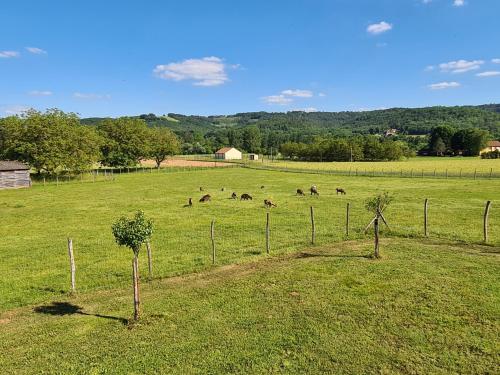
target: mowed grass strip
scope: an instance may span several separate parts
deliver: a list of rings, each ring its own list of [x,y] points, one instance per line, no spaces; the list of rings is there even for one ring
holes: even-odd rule
[[[60,297],[34,308],[27,307],[0,314],[0,365],[4,373],[29,374],[49,373],[74,374],[102,373],[125,374],[131,373],[152,374],[164,373],[195,374],[238,373],[260,374],[277,373],[482,373],[497,373],[498,367],[500,325],[499,248],[415,239],[383,239],[382,244],[382,260],[374,260],[367,257],[372,251],[371,241],[350,242],[307,249],[294,255],[284,255],[245,264],[220,267],[195,275],[142,283],[143,318],[138,324],[127,326],[126,320],[131,317],[132,307],[131,291],[128,285],[121,289]]]
[[[394,202],[385,213],[391,229],[382,228],[382,236],[423,237],[423,201],[429,197],[429,228],[431,237],[478,243],[482,242],[482,217],[486,200],[494,201],[490,216],[490,241],[492,245],[500,245],[500,180],[484,181],[350,177],[289,173],[232,168],[184,172],[141,173],[115,176],[117,181],[54,184],[23,190],[0,191],[0,239],[0,311],[53,299],[69,290],[69,265],[66,244],[68,236],[73,239],[77,271],[76,286],[79,292],[116,288],[130,283],[131,252],[114,244],[110,225],[120,216],[141,209],[154,220],[156,229],[152,241],[155,277],[166,277],[204,270],[211,266],[210,221],[215,219],[217,265],[247,262],[265,256],[265,229],[266,211],[262,200],[271,199],[279,206],[271,211],[271,254],[291,253],[311,245],[310,205],[315,207],[316,241],[317,246],[345,240],[345,212],[347,203],[351,203],[351,222],[350,239],[369,238],[362,231],[372,217],[364,208],[364,200],[386,190],[394,195]],[[296,188],[307,189],[315,183],[320,191],[320,197],[296,197]],[[255,199],[247,202],[229,199],[233,191],[238,194],[249,193]],[[197,202],[205,192],[213,195],[212,201],[204,205]],[[147,263],[144,250],[140,258],[142,275],[147,275]],[[347,192],[346,196],[336,195],[335,187],[343,187]],[[191,208],[185,207],[190,196],[196,204]]]
[[[426,177],[432,177],[435,172],[437,177],[441,178],[445,177],[447,172],[451,176],[472,178],[476,172],[478,178],[488,178],[491,172],[494,177],[500,177],[500,160],[496,159],[481,159],[478,157],[416,157],[401,161],[381,162],[308,162],[279,160],[271,161],[267,160],[247,163],[256,167],[270,167],[295,169],[316,171],[340,171],[363,174],[369,174],[373,172],[398,175],[402,172],[404,176],[408,176],[413,175],[415,179],[423,173]]]

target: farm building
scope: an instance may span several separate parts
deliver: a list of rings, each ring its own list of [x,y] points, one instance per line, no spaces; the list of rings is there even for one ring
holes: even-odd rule
[[[14,188],[31,187],[30,168],[26,165],[20,162],[16,161],[0,161],[0,189]]]
[[[254,154],[252,153],[248,155],[249,159],[250,160],[255,161],[259,159],[259,155],[258,154]]]
[[[500,151],[500,141],[490,141],[487,143],[487,147],[480,152],[481,154],[497,150]]]
[[[225,147],[215,152],[215,159],[230,160],[241,160],[242,158],[242,153],[238,150],[232,147]]]

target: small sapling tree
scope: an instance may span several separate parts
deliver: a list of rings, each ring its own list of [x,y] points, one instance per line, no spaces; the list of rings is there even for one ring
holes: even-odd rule
[[[134,320],[138,320],[140,313],[139,282],[139,276],[138,257],[141,247],[151,238],[153,230],[153,225],[151,220],[147,219],[142,211],[138,211],[131,220],[126,217],[122,217],[112,225],[112,231],[118,245],[130,248],[134,254],[132,265],[133,265],[133,278],[134,300]]]
[[[365,207],[366,209],[374,214],[374,217],[370,223],[367,227],[365,231],[373,224],[374,228],[375,241],[374,256],[376,259],[380,258],[379,245],[379,221],[381,218],[385,225],[388,226],[387,222],[383,215],[383,211],[389,206],[393,199],[388,192],[385,192],[376,196],[365,201]]]

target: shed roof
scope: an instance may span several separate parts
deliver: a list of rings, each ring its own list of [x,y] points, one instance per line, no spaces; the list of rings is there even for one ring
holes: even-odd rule
[[[235,148],[231,147],[225,147],[223,148],[222,148],[215,152],[218,154],[221,153],[225,153]]]
[[[488,147],[500,147],[500,141],[489,141],[488,143]]]
[[[21,162],[17,161],[4,161],[0,160],[0,171],[7,171],[24,170],[28,170],[31,168],[25,164]]]

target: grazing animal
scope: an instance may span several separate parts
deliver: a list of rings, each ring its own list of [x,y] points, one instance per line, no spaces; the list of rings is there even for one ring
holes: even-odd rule
[[[245,193],[241,195],[240,200],[251,200],[253,199],[252,196],[248,195],[250,194]]]
[[[224,192],[225,190],[224,186],[223,188],[222,186],[221,191]]]
[[[263,185],[262,184],[261,189],[264,189],[266,187]]]
[[[340,188],[336,188],[336,192],[338,196],[339,192],[341,195],[346,195],[346,191],[344,189]]]
[[[192,198],[189,198],[188,204],[191,208],[193,204],[192,202]]]
[[[200,192],[204,191],[203,187],[201,187],[199,188]]]
[[[202,203],[207,202],[211,200],[211,195],[209,194],[207,194],[205,195],[198,201]]]
[[[312,185],[314,186],[311,186],[310,191],[311,195],[314,195],[319,196],[319,193],[316,185]]]
[[[231,196],[231,199],[237,199],[237,195],[234,191]]]
[[[264,203],[267,208],[276,207],[278,206],[271,201],[271,200],[266,199],[265,198]]]
[[[297,189],[296,194],[296,195],[305,196],[304,191],[301,189]]]

